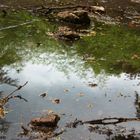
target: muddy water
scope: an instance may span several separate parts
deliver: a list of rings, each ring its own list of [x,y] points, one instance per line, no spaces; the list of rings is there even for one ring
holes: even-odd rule
[[[27,137],[19,137],[18,135],[21,131],[21,125],[24,124],[25,126],[29,123],[31,118],[43,115],[51,110],[57,113],[62,117],[58,125],[58,132],[63,128],[68,130],[56,138],[51,139],[78,140],[117,140],[124,139],[131,134],[139,140],[140,126],[139,128],[140,122],[131,122],[121,123],[117,125],[110,125],[104,126],[100,125],[96,126],[83,125],[76,128],[66,128],[66,124],[77,119],[85,121],[90,120],[101,119],[107,117],[113,117],[136,118],[140,116],[139,96],[140,88],[140,74],[139,76],[140,58],[140,40],[139,38],[140,34],[138,30],[128,28],[123,26],[113,25],[106,25],[95,22],[94,29],[92,28],[96,33],[96,36],[88,36],[82,37],[78,42],[69,43],[57,40],[54,38],[49,36],[48,33],[53,32],[58,29],[58,25],[47,21],[41,18],[35,17],[25,12],[15,12],[8,14],[6,18],[1,15],[0,22],[0,85],[1,97],[6,95],[10,92],[15,89],[17,85],[20,85],[28,81],[28,84],[21,90],[18,93],[28,100],[28,103],[18,99],[12,100],[6,105],[6,109],[8,112],[3,119],[0,120],[0,139],[12,140],[17,139],[30,139]],[[51,101],[56,98],[60,99],[60,104],[55,104]],[[45,92],[47,96],[43,98],[39,95]],[[96,84],[96,86],[91,87],[89,83]],[[110,129],[113,133],[108,133]]]

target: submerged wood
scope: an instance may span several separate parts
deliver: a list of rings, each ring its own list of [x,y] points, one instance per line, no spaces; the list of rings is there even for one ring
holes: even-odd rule
[[[140,121],[140,118],[120,118],[115,117],[111,118],[107,118],[92,120],[88,121],[84,121],[76,119],[75,118],[74,122],[71,122],[66,125],[66,127],[73,128],[75,128],[79,125],[87,124],[96,125],[114,125],[125,122],[134,121]]]
[[[0,31],[11,29],[16,28],[20,26],[22,26],[30,24],[39,20],[33,20],[31,21],[25,22],[20,24],[14,25],[12,25],[5,27],[0,28]]]

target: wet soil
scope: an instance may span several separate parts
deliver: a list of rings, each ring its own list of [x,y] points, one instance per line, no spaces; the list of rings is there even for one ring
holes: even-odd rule
[[[8,0],[6,1],[1,1],[0,4],[1,9],[4,8],[11,8],[11,7],[15,9],[23,9],[25,8],[30,9],[30,10],[35,8],[36,7],[44,6],[49,7],[67,6],[78,5],[90,6],[93,5],[100,5],[104,7],[105,7],[106,13],[109,17],[115,18],[119,20],[121,20],[121,22],[127,22],[133,20],[131,19],[135,20],[135,18],[138,18],[139,21],[140,9],[140,4],[139,0],[135,1],[137,0],[98,0],[94,1],[90,0],[86,1],[85,0],[77,1],[64,1],[66,0],[60,1],[54,1],[56,2],[41,0],[38,1],[34,0],[29,1],[25,0],[21,0],[20,2],[17,0],[12,0],[8,1]]]

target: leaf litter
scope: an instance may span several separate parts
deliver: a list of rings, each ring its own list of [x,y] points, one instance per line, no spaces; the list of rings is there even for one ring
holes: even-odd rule
[[[17,98],[21,100],[25,100],[23,101],[27,102],[29,101],[20,95],[14,95],[13,97],[13,94],[16,94],[14,93],[22,89],[28,82],[23,83],[25,84],[19,86],[13,91],[6,96],[0,99],[0,118],[4,118],[5,117],[5,113],[6,114],[9,112],[5,110],[5,106],[9,101],[9,100]]]

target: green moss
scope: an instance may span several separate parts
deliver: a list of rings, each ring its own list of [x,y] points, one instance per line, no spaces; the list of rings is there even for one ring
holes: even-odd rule
[[[128,29],[127,27],[115,25],[106,25],[99,23],[95,23],[96,36],[86,36],[81,39],[70,46],[63,42],[56,40],[48,35],[49,32],[54,32],[58,27],[58,25],[54,23],[53,24],[43,19],[33,16],[26,12],[22,11],[18,12],[9,13],[7,17],[0,17],[0,67],[17,63],[17,64],[21,63],[25,61],[31,61],[33,57],[38,58],[38,56],[46,52],[52,54],[55,52],[56,54],[61,55],[67,54],[67,57],[72,57],[75,55],[80,58],[83,58],[84,56],[93,57],[96,59],[92,61],[87,59],[84,64],[85,69],[92,68],[97,75],[103,70],[108,74],[119,74],[123,72],[139,72],[140,63],[139,58],[133,58],[134,54],[140,57],[140,31],[132,29]],[[39,58],[37,62],[40,63]],[[63,67],[61,64],[60,63],[60,67]],[[63,70],[67,68],[64,67]]]
[[[79,52],[79,55],[83,56],[86,54],[91,57],[95,57],[96,62],[93,63],[89,62],[88,64],[88,62],[85,64],[92,66],[94,70],[95,68],[100,66],[99,71],[96,72],[100,74],[100,70],[104,69],[107,73],[114,73],[127,72],[127,70],[121,68],[121,66],[117,68],[115,66],[122,61],[130,65],[131,64],[134,70],[135,69],[139,69],[140,63],[139,59],[138,58],[134,58],[133,60],[133,55],[135,55],[140,56],[140,34],[138,30],[135,30],[129,29],[123,26],[113,25],[99,25],[101,26],[96,26],[97,28],[95,29],[97,33],[98,34],[94,37],[84,37],[81,42],[80,40],[76,46],[77,52]],[[98,29],[99,27],[100,29],[100,30]]]

